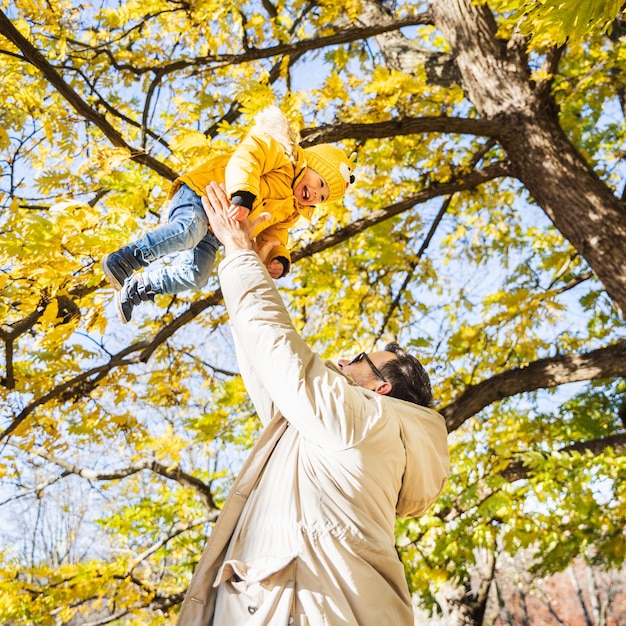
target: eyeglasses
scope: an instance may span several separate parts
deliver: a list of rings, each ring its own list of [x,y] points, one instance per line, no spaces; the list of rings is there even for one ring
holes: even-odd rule
[[[388,382],[387,380],[380,371],[374,364],[365,352],[361,352],[354,358],[348,363],[350,365],[359,362],[364,359],[365,359],[376,376],[380,378],[383,382]]]

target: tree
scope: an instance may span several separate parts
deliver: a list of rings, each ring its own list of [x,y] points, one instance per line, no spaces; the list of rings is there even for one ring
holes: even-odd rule
[[[0,220],[0,334],[3,344],[0,499],[8,519],[1,565],[0,615],[5,621],[171,623],[242,452],[258,432],[253,410],[238,378],[216,279],[202,292],[160,298],[126,328],[117,324],[99,265],[102,255],[156,224],[175,175],[236,143],[260,108],[276,101],[300,130],[304,145],[333,141],[359,154],[358,180],[343,209],[333,205],[293,232],[294,270],[280,287],[303,334],[326,357],[350,354],[392,338],[416,348],[432,374],[439,406],[451,433],[453,475],[444,494],[426,517],[398,522],[398,542],[411,586],[427,609],[441,610],[438,585],[447,582],[467,589],[479,553],[533,547],[540,556],[536,576],[562,570],[593,546],[594,565],[610,568],[624,561],[624,378],[626,366],[623,314],[626,309],[626,215],[623,202],[624,79],[621,5],[594,1],[562,14],[563,28],[575,23],[571,38],[555,37],[554,3],[452,0],[402,4],[381,1],[317,2],[110,1],[97,7],[19,0],[1,3]],[[73,547],[54,559],[40,540],[9,550],[19,524],[42,532],[28,514],[45,499],[47,510],[71,518],[61,498],[68,485],[80,485],[81,511],[65,541]],[[480,622],[488,590],[481,590],[479,603],[465,611]]]

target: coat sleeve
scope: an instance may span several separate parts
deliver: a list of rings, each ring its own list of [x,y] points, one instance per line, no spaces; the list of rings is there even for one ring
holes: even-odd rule
[[[261,176],[281,166],[286,157],[282,148],[279,143],[268,135],[261,134],[257,135],[249,134],[238,146],[230,158],[226,167],[225,176],[226,191],[230,197],[235,191],[247,191],[258,197],[260,193],[260,180]]]
[[[246,353],[239,341],[237,333],[233,330],[233,334],[237,359],[241,375],[245,383],[246,389],[253,403],[260,420],[265,427],[276,414],[277,409],[270,396],[264,388],[254,367],[250,362]]]
[[[260,246],[273,241],[274,245],[269,250],[266,260],[267,263],[280,256],[284,257],[287,261],[287,266],[283,275],[288,273],[291,263],[291,257],[287,245],[290,227],[289,224],[283,222],[270,226],[256,236],[256,243]]]
[[[261,387],[265,396],[258,411],[266,411],[268,397],[283,416],[306,437],[327,448],[342,449],[353,445],[362,438],[376,404],[357,387],[352,387],[345,378],[325,366],[321,359],[309,348],[296,330],[276,288],[260,259],[253,251],[244,250],[227,257],[219,266],[220,282],[234,333],[245,363],[244,382],[256,391]]]

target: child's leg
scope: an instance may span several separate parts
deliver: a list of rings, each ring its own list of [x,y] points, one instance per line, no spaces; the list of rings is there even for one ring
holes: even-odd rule
[[[217,249],[220,243],[209,230],[200,243],[192,250],[181,252],[178,264],[158,270],[146,272],[126,279],[121,291],[116,292],[116,307],[118,315],[124,324],[131,320],[133,309],[144,301],[154,301],[155,296],[162,293],[173,294],[192,288],[199,288],[204,286],[208,280],[215,258]]]
[[[172,199],[171,209],[168,218],[168,223],[145,235],[136,242],[146,261],[152,261],[174,252],[178,252],[176,261],[157,270],[144,272],[144,282],[156,294],[175,294],[185,290],[202,288],[207,282],[213,266],[219,242],[208,228],[208,222],[199,196],[187,186],[183,185]]]
[[[151,285],[155,293],[174,294],[190,289],[199,289],[207,285],[220,243],[209,229],[195,248],[188,250],[179,253],[173,264],[156,270],[144,272],[144,280]]]
[[[169,254],[195,248],[207,234],[208,222],[199,196],[187,186],[183,185],[172,198],[167,222],[144,235],[135,242],[146,262],[150,263]]]
[[[200,197],[187,186],[183,185],[172,199],[167,223],[146,234],[136,241],[118,250],[103,257],[102,268],[106,278],[117,291],[121,290],[125,281],[131,277],[135,271],[147,266],[152,262],[170,253],[191,249],[198,245],[207,232],[208,222],[202,206]]]
[[[191,288],[199,289],[207,283],[214,263],[217,249],[220,244],[208,227],[208,222],[199,196],[188,187],[184,185],[173,197],[170,212],[168,216],[168,223],[143,236],[128,248],[137,249],[145,265],[173,252],[179,253],[175,263],[154,271],[145,271],[142,275],[126,277],[120,290],[116,292],[116,306],[119,317],[125,323],[130,321],[134,307],[145,301],[153,301],[157,294],[175,294]]]

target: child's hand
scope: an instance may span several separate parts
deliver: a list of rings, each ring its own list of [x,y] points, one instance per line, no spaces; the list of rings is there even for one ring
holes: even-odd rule
[[[284,267],[281,261],[277,259],[273,259],[271,262],[266,265],[268,271],[270,275],[273,279],[277,279],[281,277],[284,271]]]
[[[229,208],[227,213],[228,217],[236,221],[242,221],[249,215],[250,211],[246,207],[238,205],[231,204]]]

